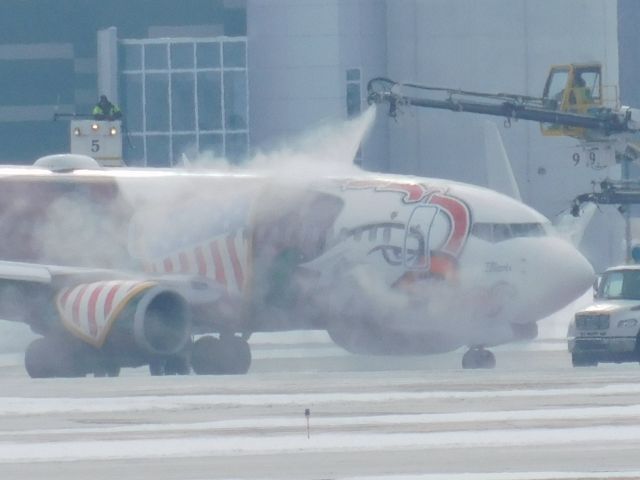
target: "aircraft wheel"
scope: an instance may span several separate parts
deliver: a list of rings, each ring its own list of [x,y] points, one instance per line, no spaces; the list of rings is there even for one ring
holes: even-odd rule
[[[572,353],[572,363],[573,367],[594,367],[598,365],[598,361],[591,355],[583,353]]]
[[[181,356],[176,356],[169,357],[165,360],[164,371],[164,375],[188,375],[191,371],[191,367],[188,358]]]
[[[116,365],[112,366],[109,366],[105,368],[98,371],[94,372],[94,376],[97,377],[118,377],[120,374],[120,367]]]
[[[252,360],[250,348],[247,341],[242,338],[231,335],[221,337],[219,347],[219,360],[220,369],[222,374],[245,374],[249,369]]]
[[[495,357],[492,352],[481,347],[473,347],[463,355],[462,366],[465,369],[491,369],[495,367],[496,363]]]
[[[191,355],[191,365],[195,373],[199,375],[208,375],[220,373],[216,369],[216,357],[215,352],[219,343],[217,338],[208,335],[200,338],[193,343]]]
[[[87,373],[81,371],[82,363],[78,361],[75,354],[74,347],[71,343],[49,337],[43,337],[35,340],[28,346],[25,352],[25,368],[31,378],[75,377],[82,376]]]
[[[94,377],[118,377],[120,373],[121,367],[115,362],[110,359],[106,358],[98,361],[93,373],[94,373]]]
[[[31,378],[50,378],[55,376],[55,372],[51,360],[52,349],[49,344],[50,342],[45,338],[38,338],[29,344],[25,352],[25,367],[27,372]]]
[[[223,335],[220,339],[210,336],[205,336],[200,338],[193,344],[191,356],[191,365],[195,373],[208,375],[215,374],[243,374],[248,371],[251,361],[251,355],[250,348],[246,340],[234,335]]]
[[[120,375],[121,367],[118,365],[113,364],[115,365],[108,365],[106,369],[106,375],[109,377],[117,377]]]
[[[149,372],[151,376],[161,376],[165,374],[165,364],[164,359],[158,358],[154,358],[149,363]]]

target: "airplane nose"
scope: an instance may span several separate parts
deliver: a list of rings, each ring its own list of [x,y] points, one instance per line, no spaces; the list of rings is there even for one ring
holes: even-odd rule
[[[531,295],[537,297],[538,301],[530,305],[530,314],[539,319],[549,315],[559,310],[585,293],[595,280],[595,273],[589,261],[571,244],[561,239],[550,238],[548,244],[544,246],[544,251],[538,256],[537,265],[533,270],[532,281],[530,287],[533,290],[539,289],[539,295]]]
[[[564,247],[559,247],[556,253],[561,271],[559,273],[560,281],[559,290],[564,297],[574,300],[584,293],[589,287],[593,285],[595,278],[595,273],[592,266],[586,258],[576,249],[570,244],[563,242]]]

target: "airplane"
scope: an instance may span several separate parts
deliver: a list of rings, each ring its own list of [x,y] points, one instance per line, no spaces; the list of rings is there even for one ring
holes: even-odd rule
[[[0,319],[27,323],[39,337],[25,351],[25,370],[33,378],[97,376],[118,376],[121,368],[148,365],[151,375],[188,374],[244,374],[251,368],[249,338],[252,333],[312,329],[326,330],[337,345],[355,354],[418,355],[446,352],[467,346],[462,363],[464,368],[493,368],[496,358],[487,347],[537,336],[537,322],[581,296],[593,283],[594,273],[588,261],[568,242],[556,236],[548,218],[511,197],[483,187],[441,179],[362,172],[353,175],[297,179],[240,170],[103,168],[88,156],[62,154],[43,157],[31,166],[0,166]]]

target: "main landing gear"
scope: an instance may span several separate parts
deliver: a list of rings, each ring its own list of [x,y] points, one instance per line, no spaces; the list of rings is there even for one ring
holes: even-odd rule
[[[251,353],[249,345],[245,338],[230,334],[223,334],[218,338],[211,335],[202,336],[192,343],[189,350],[185,355],[154,359],[149,364],[150,374],[154,376],[161,375],[185,375],[191,372],[201,375],[226,375],[245,374],[249,369],[251,362]]]
[[[490,351],[481,346],[473,346],[463,355],[462,362],[462,367],[465,369],[491,369],[495,367],[496,363],[494,354]]]
[[[220,374],[224,375],[235,374],[243,374],[248,371],[251,363],[251,353],[250,348],[246,339],[232,334],[221,334],[219,339],[209,335],[200,338],[193,344],[191,354],[191,363],[193,370],[196,374]]]
[[[173,355],[158,355],[150,357],[135,350],[111,350],[94,348],[77,339],[61,336],[47,336],[34,340],[27,348],[25,354],[25,367],[31,378],[82,377],[92,374],[97,377],[114,377],[119,375],[121,367],[137,367],[148,364],[151,376],[176,375],[187,375],[192,372],[203,375],[221,375],[246,374],[252,361],[250,348],[247,339],[230,333],[224,333],[218,338],[210,335],[202,336],[188,346],[182,351]]]
[[[99,377],[117,377],[120,372],[120,366],[113,357],[78,340],[55,336],[49,336],[36,339],[28,347],[25,352],[25,367],[30,377],[35,378],[74,377],[83,377],[89,374]]]

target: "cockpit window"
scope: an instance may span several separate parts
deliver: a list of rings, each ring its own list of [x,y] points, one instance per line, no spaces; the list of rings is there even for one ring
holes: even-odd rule
[[[534,237],[545,236],[546,234],[543,224],[537,223],[475,223],[472,228],[471,234],[476,237],[489,242],[495,243],[518,237]]]

